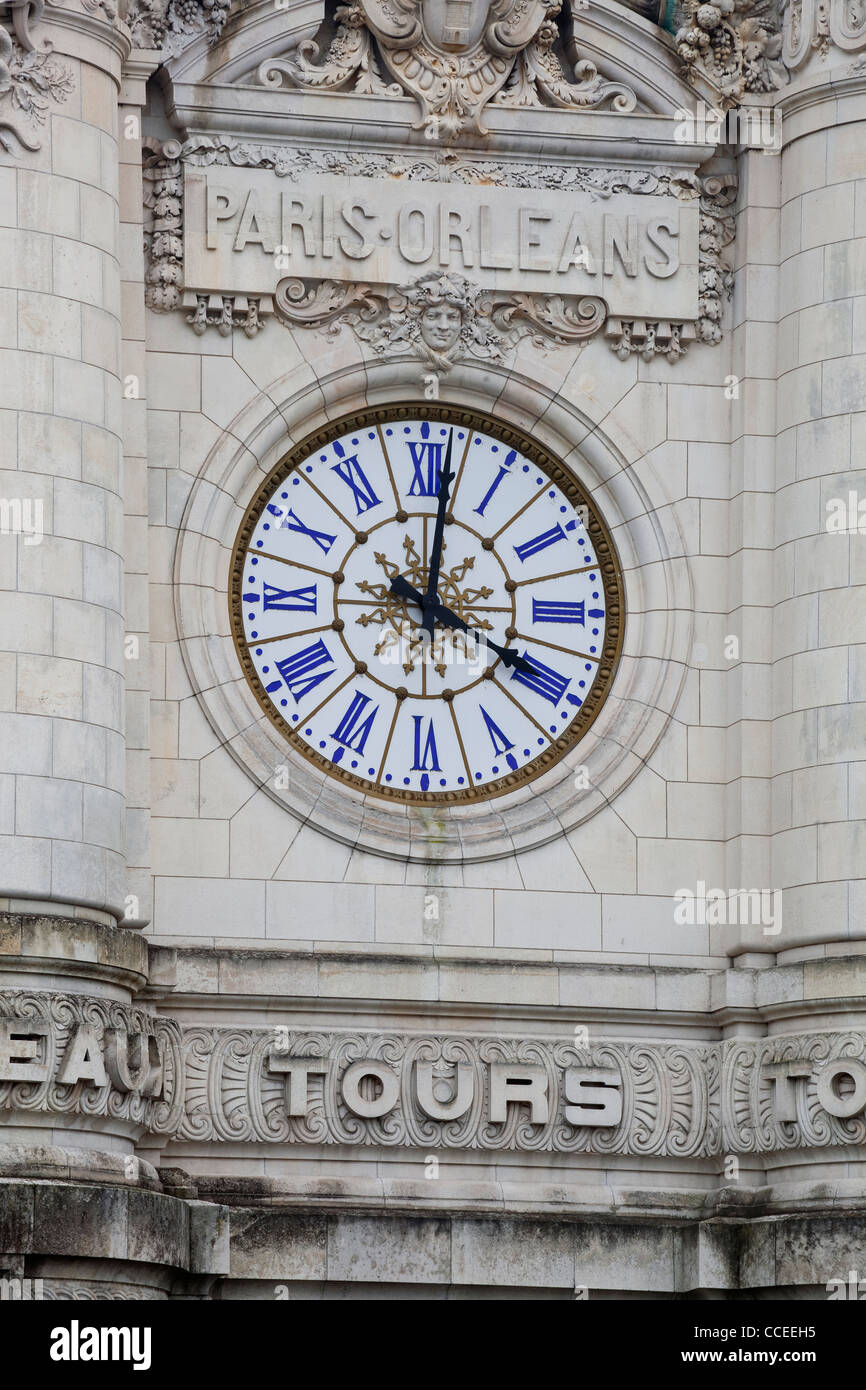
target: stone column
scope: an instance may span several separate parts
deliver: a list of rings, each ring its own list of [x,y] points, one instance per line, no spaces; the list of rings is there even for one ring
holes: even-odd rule
[[[0,96],[0,518],[0,694],[0,905],[7,910],[89,918],[110,923],[124,917],[123,531],[118,173],[118,97],[122,61],[129,51],[129,32],[113,18],[113,7],[53,4],[31,31],[21,0],[1,0],[0,80],[25,59],[38,70],[42,85],[29,88],[41,124]]]
[[[120,198],[120,265],[123,314],[123,390],[125,531],[124,574],[126,628],[125,673],[126,751],[126,925],[143,928],[152,916],[152,882],[150,845],[151,765],[150,715],[152,690],[149,588],[149,517],[152,480],[148,466],[146,332],[141,113],[147,102],[146,84],[159,62],[159,53],[135,49],[125,65],[119,112]]]
[[[864,375],[866,371],[866,197],[866,79],[861,64],[831,47],[831,74],[808,71],[779,96],[784,119],[781,173],[779,317],[775,533],[776,555],[776,603],[774,632],[773,834],[772,867],[774,884],[783,890],[784,925],[773,949],[810,948],[809,954],[828,954],[824,944],[866,939],[866,904],[862,878],[866,847],[866,517],[858,520],[857,500],[866,514]]]

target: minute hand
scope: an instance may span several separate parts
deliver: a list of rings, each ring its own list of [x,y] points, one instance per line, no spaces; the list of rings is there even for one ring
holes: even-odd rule
[[[432,548],[430,554],[427,588],[422,603],[422,630],[426,631],[432,642],[434,627],[434,610],[438,603],[438,585],[441,560],[443,536],[450,486],[453,479],[450,469],[453,441],[453,428],[450,432],[444,461],[440,474],[437,511]]]
[[[431,610],[434,622],[438,622],[444,626],[470,634],[478,633],[486,645],[498,655],[505,665],[527,674],[536,674],[534,667],[518,654],[515,649],[503,647],[485,636],[479,629],[473,629],[461,618],[441,603],[437,603],[435,609]],[[419,606],[424,607],[424,596],[417,590],[401,575],[396,575],[391,581],[391,590],[403,597],[408,598],[416,602]]]

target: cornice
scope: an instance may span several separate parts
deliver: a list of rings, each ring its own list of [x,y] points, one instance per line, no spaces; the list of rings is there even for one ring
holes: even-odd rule
[[[866,70],[853,71],[859,64],[849,61],[846,66],[815,74],[806,73],[778,94],[774,108],[782,113],[783,121],[783,145],[802,134],[855,121],[866,121]],[[859,111],[855,104],[857,97],[863,105]]]
[[[125,24],[120,21],[108,18],[95,3],[91,10],[52,0],[45,10],[40,27],[40,33],[43,27],[51,34],[55,52],[60,55],[80,57],[88,61],[95,61],[87,47],[82,47],[82,39],[89,45],[95,43],[108,48],[115,54],[121,64],[127,60],[132,51],[132,38]]]
[[[488,158],[493,156],[541,162],[551,159],[597,161],[610,167],[647,163],[694,170],[718,152],[714,144],[685,143],[675,138],[675,117],[640,113],[568,113],[546,108],[519,109],[488,107],[485,117],[489,133],[481,143],[477,136],[460,137],[442,148],[425,139],[423,131],[415,129],[416,107],[410,97],[356,97],[352,94],[268,90],[255,86],[210,87],[170,82],[164,68],[160,70],[168,117],[175,130],[188,136],[225,134],[278,145],[300,143],[309,147],[415,152],[430,157],[443,153]]]

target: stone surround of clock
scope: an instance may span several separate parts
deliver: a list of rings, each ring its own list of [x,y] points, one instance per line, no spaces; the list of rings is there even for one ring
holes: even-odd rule
[[[686,597],[663,528],[626,526],[625,518],[651,511],[636,476],[576,410],[570,420],[561,405],[555,418],[540,383],[533,392],[536,417],[529,436],[526,386],[515,373],[501,370],[495,418],[468,407],[419,405],[412,370],[391,364],[368,369],[370,389],[351,418],[336,406],[324,421],[316,397],[287,401],[246,432],[243,448],[233,433],[220,439],[201,469],[190,495],[175,554],[175,614],[190,680],[220,740],[262,790],[310,824],[339,840],[392,858],[433,862],[497,858],[550,840],[580,824],[624,788],[662,735],[679,696],[690,636]],[[588,505],[593,542],[609,549],[606,607],[620,603],[621,619],[606,631],[605,664],[610,673],[591,686],[587,713],[556,746],[548,761],[512,786],[489,770],[496,789],[459,796],[465,767],[456,770],[447,803],[421,788],[422,769],[415,770],[415,785],[393,791],[363,767],[368,783],[322,755],[335,746],[330,726],[303,748],[290,720],[292,696],[284,689],[271,695],[288,703],[278,707],[264,689],[274,676],[255,672],[255,646],[247,656],[250,611],[239,604],[245,571],[238,561],[257,521],[278,483],[308,454],[353,428],[352,420],[393,421],[400,428],[424,416],[497,434],[554,473],[568,503],[547,500],[550,506]],[[464,364],[456,371],[451,392],[468,402],[477,399],[480,378],[498,370]],[[341,623],[348,584],[376,579],[371,569],[352,578],[347,560],[332,563],[322,554],[327,572],[348,575],[338,587]],[[661,583],[668,599],[663,614],[652,613],[651,589]],[[366,554],[375,570],[375,532],[352,554]],[[333,637],[358,660],[345,628]],[[309,631],[317,622],[296,623],[295,631]],[[335,729],[346,710],[332,708]],[[319,497],[320,517],[333,514]],[[356,687],[346,685],[348,709]],[[345,400],[354,383],[347,372]],[[310,540],[314,560],[322,550]],[[351,502],[351,487],[339,484]],[[339,402],[339,378],[332,385]]]

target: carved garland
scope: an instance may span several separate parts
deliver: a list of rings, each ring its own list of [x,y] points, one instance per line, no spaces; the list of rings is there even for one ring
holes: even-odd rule
[[[231,5],[232,0],[133,0],[126,13],[126,21],[136,47],[161,50],[165,58],[175,56],[197,37],[204,36],[209,45],[215,44],[222,35]]]
[[[724,107],[737,105],[750,94],[771,92],[784,86],[789,77],[780,58],[782,44],[776,0],[684,0],[686,22],[676,34],[677,48],[687,79],[694,83],[699,74],[704,74],[719,89]]]

